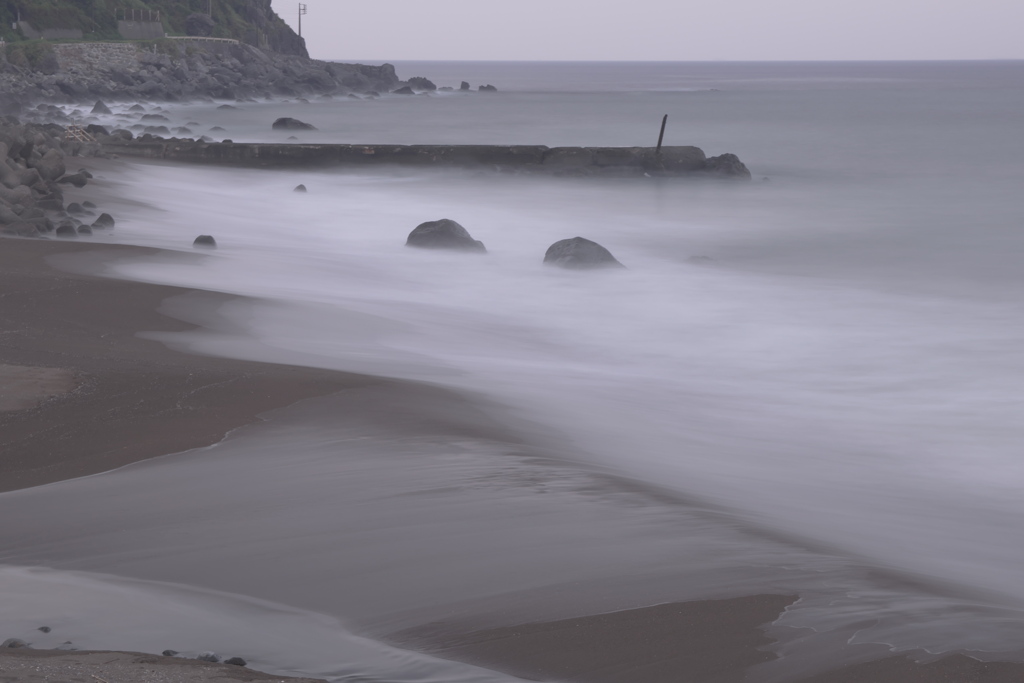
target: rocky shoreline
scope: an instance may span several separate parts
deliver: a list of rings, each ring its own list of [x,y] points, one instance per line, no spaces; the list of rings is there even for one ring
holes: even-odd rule
[[[135,43],[38,43],[31,58],[13,44],[0,51],[0,114],[20,114],[26,109],[41,102],[81,103],[98,99],[117,100],[181,101],[203,99],[234,99],[389,92],[402,87],[429,89],[426,79],[401,81],[390,64],[372,65],[333,63],[267,51],[237,41],[196,38],[164,39]]]
[[[108,651],[80,651],[13,649],[0,649],[0,678],[7,682],[92,680],[107,683],[195,683],[203,681],[231,681],[250,683],[273,681],[293,683],[327,683],[319,679],[283,677],[229,664],[140,653]]]
[[[76,238],[80,235],[91,235],[94,230],[106,230],[114,228],[115,220],[110,214],[99,212],[91,202],[65,204],[64,187],[84,187],[92,176],[85,168],[70,172],[67,165],[71,158],[103,155],[102,149],[97,143],[69,138],[64,127],[57,124],[22,124],[15,118],[0,119],[0,230],[4,235],[22,237],[39,237],[52,233],[61,238]]]

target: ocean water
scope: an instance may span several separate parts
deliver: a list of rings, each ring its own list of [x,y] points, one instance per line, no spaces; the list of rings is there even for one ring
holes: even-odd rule
[[[352,99],[162,105],[168,124],[235,141],[285,141],[291,134],[270,130],[274,118],[291,115],[318,126],[296,138],[324,142],[654,145],[662,114],[670,115],[665,144],[695,144],[711,155],[735,152],[754,173],[751,183],[693,179],[570,179],[413,169],[263,171],[127,162],[103,166],[98,183],[118,196],[105,205],[119,220],[111,241],[188,251],[196,234],[213,234],[221,247],[205,258],[117,263],[109,275],[249,295],[211,315],[186,299],[167,302],[168,313],[212,324],[208,332],[150,336],[195,351],[356,371],[421,381],[467,393],[488,419],[509,426],[519,441],[401,434],[344,420],[345,406],[286,411],[211,448],[81,480],[0,496],[0,511],[16,505],[39,542],[4,541],[2,582],[64,582],[84,596],[120,585],[153,615],[139,640],[168,642],[188,629],[161,615],[167,592],[213,594],[224,612],[273,643],[281,613],[309,628],[302,658],[263,644],[264,667],[351,680],[489,680],[494,674],[361,641],[457,612],[481,618],[479,604],[559,590],[567,602],[523,609],[533,615],[597,603],[610,610],[667,600],[787,591],[803,597],[773,627],[782,659],[759,672],[768,681],[891,649],[1021,659],[1024,628],[1023,460],[1024,326],[1020,256],[1024,251],[1024,62],[971,63],[397,64],[401,76],[426,75],[442,85],[494,83],[500,92]],[[599,241],[628,267],[616,272],[562,272],[540,263],[551,242],[578,235]],[[486,256],[424,252],[402,246],[416,224],[445,217],[457,220],[489,248]],[[125,102],[101,122],[135,123]],[[333,659],[337,639],[350,643],[344,668]],[[27,628],[31,607],[0,622]],[[198,641],[215,642],[225,628],[209,628]],[[113,639],[116,614],[99,629]]]

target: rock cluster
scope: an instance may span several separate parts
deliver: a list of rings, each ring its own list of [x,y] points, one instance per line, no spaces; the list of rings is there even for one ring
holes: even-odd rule
[[[168,649],[161,652],[164,657],[179,657],[213,663],[221,663],[244,667],[248,665],[245,659],[236,656],[224,659],[215,652],[207,651],[199,653],[194,656],[189,656],[174,650]],[[32,649],[32,644],[22,639],[16,638],[9,638],[0,643],[0,649]],[[65,650],[78,650],[71,641],[67,641],[56,649]],[[48,635],[53,629],[48,626],[41,626],[37,630]]]
[[[545,264],[576,270],[607,268],[625,268],[604,246],[580,236],[556,242],[549,247],[543,259]],[[421,248],[487,253],[483,243],[474,239],[462,225],[450,219],[441,219],[420,224],[408,236],[406,246]]]
[[[104,43],[73,43],[48,45],[54,58],[44,71],[35,65],[9,61],[0,49],[0,113],[19,114],[18,107],[39,102],[83,102],[97,99],[120,100],[140,99],[170,101],[209,98],[239,99],[258,97],[387,92],[398,86],[400,82],[391,64],[376,66],[325,62],[298,56],[270,52],[242,43],[163,39],[155,42],[150,50],[140,45]]]
[[[69,155],[95,155],[101,153],[98,144],[65,139],[65,129],[57,124],[23,125],[15,118],[0,119],[0,232],[6,235],[25,237],[39,237],[51,233],[59,237],[73,238],[92,233],[93,229],[112,229],[115,221],[109,214],[103,214],[90,223],[94,206],[75,203],[64,206],[64,185],[83,187],[92,175],[83,169],[71,174],[67,173],[66,162]]]

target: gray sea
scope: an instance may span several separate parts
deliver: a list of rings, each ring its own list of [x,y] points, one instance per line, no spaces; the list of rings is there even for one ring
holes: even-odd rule
[[[107,270],[111,276],[204,288],[252,296],[209,312],[184,299],[168,301],[167,312],[211,326],[203,332],[155,336],[176,349],[377,374],[442,386],[465,395],[472,410],[412,394],[406,405],[366,395],[381,415],[430,413],[461,427],[448,432],[369,424],[351,404],[327,398],[277,412],[209,448],[0,497],[0,516],[19,521],[0,532],[0,636],[23,636],[44,621],[54,626],[53,641],[110,649],[220,651],[243,656],[261,668],[352,681],[493,681],[502,675],[386,646],[394,632],[447,617],[497,624],[689,599],[781,592],[802,595],[771,628],[780,659],[755,671],[757,680],[775,681],[892,651],[1024,660],[1024,307],[1024,63],[420,63],[397,63],[400,76],[426,75],[440,85],[493,83],[500,91],[348,99],[159,105],[170,127],[241,141],[388,143],[496,143],[652,146],[667,113],[666,143],[737,154],[753,172],[752,182],[665,178],[583,179],[412,169],[262,171],[133,162],[106,165],[98,180],[120,196],[105,207],[119,219],[110,241],[188,251],[196,234],[213,234],[221,248],[201,260],[121,262]],[[540,263],[551,242],[579,235],[604,244],[628,269],[614,272],[562,272]],[[454,218],[488,246],[486,256],[423,252],[402,246],[417,223]],[[278,116],[296,117],[319,128],[297,134],[270,130]],[[125,102],[100,123],[137,125]]]

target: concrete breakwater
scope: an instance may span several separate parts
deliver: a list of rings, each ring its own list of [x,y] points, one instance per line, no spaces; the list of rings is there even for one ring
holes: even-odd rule
[[[360,167],[388,165],[451,168],[484,168],[508,172],[544,172],[559,175],[670,175],[674,176],[704,174],[749,180],[750,172],[733,153],[708,158],[700,148],[691,146],[649,147],[551,147],[540,145],[412,145],[346,144],[212,143],[144,138],[138,140],[102,139],[104,151],[113,154],[164,160],[248,167],[274,168],[319,166]]]

